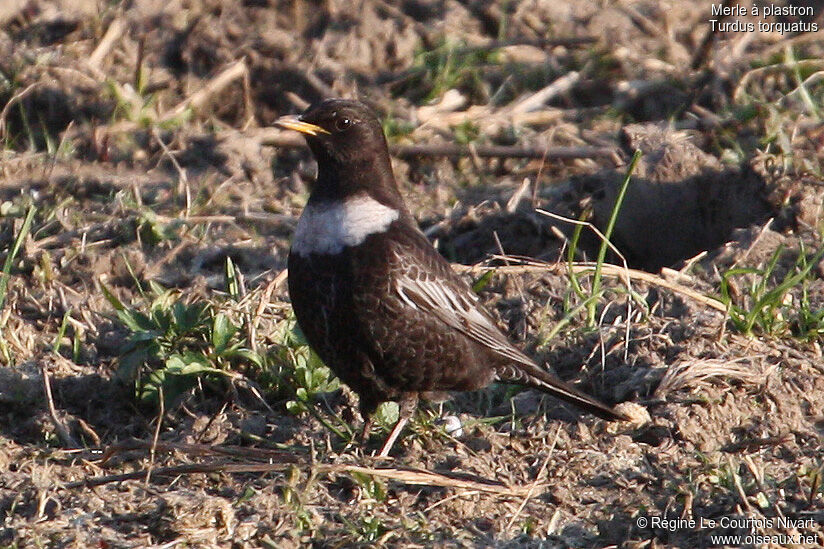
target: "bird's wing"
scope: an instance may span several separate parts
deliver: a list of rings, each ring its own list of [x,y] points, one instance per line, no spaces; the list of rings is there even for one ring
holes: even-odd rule
[[[490,317],[483,309],[478,299],[465,282],[452,272],[451,268],[437,252],[430,248],[428,253],[404,255],[402,261],[405,268],[399,269],[394,280],[395,290],[403,302],[413,308],[434,316],[449,326],[504,358],[526,365],[537,367],[534,361],[512,345]]]
[[[586,394],[556,378],[511,344],[483,308],[478,298],[469,287],[451,268],[444,258],[429,245],[424,236],[419,234],[425,244],[416,243],[417,253],[398,254],[396,258],[401,266],[394,270],[394,288],[401,300],[408,306],[433,316],[501,357],[511,361],[510,365],[498,365],[494,367],[496,378],[503,381],[522,383],[539,387],[557,397],[572,403],[605,419],[625,419],[623,415],[591,396]]]

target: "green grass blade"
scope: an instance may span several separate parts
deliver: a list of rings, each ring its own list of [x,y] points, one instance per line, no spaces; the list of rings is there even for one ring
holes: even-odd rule
[[[52,351],[57,354],[59,351],[61,342],[66,332],[70,316],[72,312],[71,308],[64,313],[62,321],[54,342],[52,347]]]
[[[6,298],[11,268],[15,259],[19,252],[23,242],[29,233],[36,210],[36,207],[32,205],[29,209],[22,226],[13,244],[12,248],[7,255],[0,278],[0,310],[2,310]]]
[[[627,191],[632,174],[636,166],[642,155],[641,150],[636,150],[633,156],[615,202],[608,224],[604,233],[604,238],[601,243],[598,254],[592,282],[592,289],[591,294],[594,296],[600,293],[602,266],[605,260],[607,249],[623,202]],[[589,326],[594,327],[596,323],[595,312],[596,302],[591,302],[588,308]]]

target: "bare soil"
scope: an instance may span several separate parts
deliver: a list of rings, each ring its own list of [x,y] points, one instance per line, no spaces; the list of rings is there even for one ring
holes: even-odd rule
[[[797,312],[824,310],[824,261],[781,295],[777,308],[765,309],[772,331],[757,323],[749,335],[734,324],[721,299],[724,274],[735,268],[769,269],[733,277],[732,304],[750,308],[759,281],[775,289],[821,249],[824,146],[821,32],[710,33],[711,3],[411,0],[407,1],[169,0],[12,0],[0,6],[0,246],[7,257],[30,206],[36,207],[32,228],[13,261],[0,321],[0,547],[374,547],[667,547],[824,545],[824,384],[820,321],[803,324]],[[356,97],[371,103],[386,122],[398,181],[423,229],[469,279],[495,269],[480,294],[512,338],[558,373],[638,419],[613,425],[578,413],[532,391],[496,386],[422,409],[386,463],[370,457],[380,443],[377,432],[367,447],[348,445],[317,419],[338,416],[357,429],[356,398],[346,388],[319,398],[315,414],[287,412],[288,395],[269,389],[265,372],[242,368],[231,383],[197,385],[164,412],[137,404],[133,387],[115,375],[129,334],[103,293],[107,287],[124,303],[144,307],[149,280],[177,290],[182,301],[206,300],[238,319],[255,319],[254,346],[275,351],[285,348],[282,329],[291,314],[283,278],[290,237],[316,168],[299,138],[271,128],[271,121],[326,96]],[[607,262],[632,268],[628,293],[623,269],[605,271],[607,292],[595,310],[597,325],[588,328],[566,261],[575,226],[539,210],[607,228],[634,150],[643,152],[621,207]],[[465,154],[452,157],[403,154],[410,144],[470,144]],[[241,273],[244,296],[232,306],[225,298],[227,257]],[[594,260],[602,240],[588,227],[577,240],[578,260]],[[438,416],[460,416],[463,434],[447,436]],[[769,21],[823,25],[819,6],[813,16]],[[481,155],[489,145],[512,147],[527,154]],[[539,92],[563,77],[559,92],[540,99]],[[558,146],[574,148],[566,159],[551,156]],[[717,534],[741,534],[740,542],[718,541]],[[524,265],[515,255],[543,261],[540,267]],[[585,294],[592,276],[578,275]]]

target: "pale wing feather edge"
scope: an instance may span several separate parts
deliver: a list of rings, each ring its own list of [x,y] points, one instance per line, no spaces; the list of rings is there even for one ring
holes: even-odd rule
[[[496,378],[511,381],[520,381],[539,386],[558,397],[573,403],[603,418],[610,419],[624,419],[624,416],[593,397],[582,392],[553,377],[538,366],[535,362],[509,343],[488,315],[479,307],[478,299],[467,287],[465,291],[454,291],[440,279],[424,272],[423,278],[412,278],[405,273],[395,278],[395,288],[402,301],[410,307],[432,315],[471,339],[485,346],[502,357],[522,365],[523,369],[511,366],[501,366],[496,369]]]
[[[527,365],[537,367],[535,362],[511,345],[490,318],[479,309],[476,295],[469,293],[455,292],[436,278],[427,276],[423,279],[409,277],[405,273],[396,279],[395,284],[396,290],[402,301],[412,308],[431,314],[446,324],[505,358]]]

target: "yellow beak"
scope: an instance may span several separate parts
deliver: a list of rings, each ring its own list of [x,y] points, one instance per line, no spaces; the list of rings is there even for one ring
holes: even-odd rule
[[[275,126],[295,131],[313,136],[317,136],[323,134],[330,134],[330,132],[317,125],[303,121],[297,116],[284,116],[279,118],[274,122]]]

